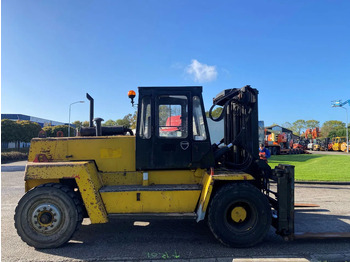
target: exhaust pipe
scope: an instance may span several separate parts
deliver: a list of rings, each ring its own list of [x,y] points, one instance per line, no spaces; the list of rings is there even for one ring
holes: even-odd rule
[[[90,99],[90,114],[89,123],[89,127],[93,127],[94,111],[94,99],[87,93],[86,92],[86,96],[89,101]]]
[[[92,120],[96,122],[96,136],[102,136],[102,127],[101,122],[105,120],[101,118],[96,118]]]

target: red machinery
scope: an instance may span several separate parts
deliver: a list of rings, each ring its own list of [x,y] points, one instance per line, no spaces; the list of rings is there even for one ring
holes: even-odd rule
[[[265,147],[269,149],[270,150],[272,155],[281,154],[299,154],[304,152],[304,148],[300,145],[298,144],[294,144],[293,138],[292,131],[286,130],[282,128],[279,129],[281,130],[274,130],[270,128],[265,128]]]
[[[317,127],[313,129],[306,129],[305,134],[305,139],[306,139],[310,138],[315,139],[319,137],[320,137],[321,133],[318,127]],[[310,134],[311,136],[311,137],[309,136]]]

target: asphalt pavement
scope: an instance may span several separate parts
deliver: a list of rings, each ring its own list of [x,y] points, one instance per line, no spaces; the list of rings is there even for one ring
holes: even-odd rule
[[[13,218],[15,208],[24,191],[23,175],[26,161],[2,165],[1,170],[1,221],[1,255],[2,261],[158,261],[163,260],[170,261],[217,262],[228,261],[240,262],[257,261],[350,261],[350,239],[326,240],[299,240],[287,242],[275,234],[272,228],[263,243],[251,248],[243,248],[239,249],[226,247],[217,242],[204,222],[198,223],[192,220],[156,220],[140,221],[136,225],[134,220],[123,220],[113,219],[107,224],[90,225],[88,218],[84,220],[83,224],[70,242],[61,248],[53,249],[37,250],[28,246],[20,239],[15,230]],[[300,203],[312,203],[320,206],[315,208],[298,208],[295,215],[296,219],[296,232],[350,232],[350,185],[307,185],[296,185],[295,202]]]

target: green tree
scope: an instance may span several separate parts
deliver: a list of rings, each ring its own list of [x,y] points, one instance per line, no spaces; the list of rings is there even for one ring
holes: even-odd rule
[[[132,123],[131,123],[133,115],[131,114],[129,114],[125,116],[121,119],[116,120],[116,124],[118,125],[127,126],[125,127],[130,128]]]
[[[1,122],[1,141],[4,142],[17,142],[19,139],[19,126],[17,122],[7,119],[2,119]]]
[[[343,129],[345,130],[345,123],[341,122],[343,121],[333,120],[328,121],[324,122],[322,126],[321,131],[323,137],[331,137],[335,135],[336,136],[337,131]],[[335,132],[332,132],[333,131]]]
[[[110,119],[108,120],[104,123],[103,122],[102,126],[116,126],[116,124],[117,126],[116,121]]]
[[[306,121],[301,119],[294,121],[292,127],[293,133],[297,134],[295,135],[300,135],[302,130],[306,128]]]
[[[83,123],[81,121],[77,120],[78,121],[75,121],[71,124],[75,125],[76,128],[80,129],[82,127]]]
[[[45,131],[47,137],[54,137],[57,135],[53,135],[53,126],[44,126],[42,130]]]
[[[130,128],[132,129],[136,129],[137,121],[137,111],[135,111],[130,120]]]
[[[26,142],[26,143],[30,142],[32,138],[37,137],[42,128],[41,127],[38,123],[29,121],[27,120],[23,120],[25,121],[20,121],[17,123],[19,126],[19,135],[18,140],[22,142]]]
[[[88,121],[84,121],[82,124],[83,127],[89,127],[90,126],[90,122]]]
[[[309,129],[307,128],[313,129],[320,126],[320,122],[316,120],[308,120],[307,119],[306,124],[305,128]]]
[[[63,136],[66,137],[68,136],[68,125],[59,125],[55,126],[47,126],[42,129],[46,132],[46,136],[49,137],[57,137],[57,133],[60,131],[64,132],[63,133]],[[75,131],[73,127],[70,127],[70,132],[71,136],[74,136],[75,132]]]
[[[1,138],[2,142],[15,142],[18,149],[19,145],[19,142],[26,142],[26,143],[30,142],[32,138],[37,137],[41,129],[41,126],[37,123],[26,120],[24,121],[14,121],[7,119],[3,119],[1,122],[1,133],[2,137]]]

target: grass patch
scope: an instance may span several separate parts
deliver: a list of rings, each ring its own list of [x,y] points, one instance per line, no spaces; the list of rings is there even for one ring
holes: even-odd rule
[[[279,164],[289,164],[295,166],[295,180],[300,181],[350,181],[350,156],[346,155],[303,155],[284,155],[272,156],[269,160],[269,165],[273,168]]]

